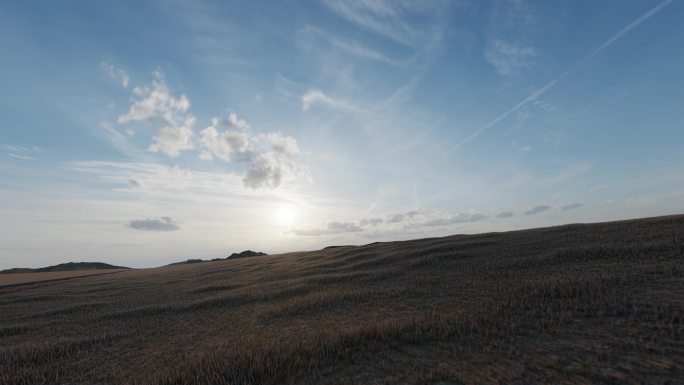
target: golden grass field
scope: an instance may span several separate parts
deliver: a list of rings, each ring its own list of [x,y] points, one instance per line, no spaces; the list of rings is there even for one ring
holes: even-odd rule
[[[140,270],[0,289],[0,384],[497,384],[684,384],[684,215],[647,219],[385,243]]]
[[[58,280],[63,280],[75,278],[95,275],[110,274],[118,272],[125,271],[125,269],[111,269],[107,270],[88,270],[66,271],[45,272],[33,273],[4,274],[0,274],[0,288],[6,286],[21,285]]]

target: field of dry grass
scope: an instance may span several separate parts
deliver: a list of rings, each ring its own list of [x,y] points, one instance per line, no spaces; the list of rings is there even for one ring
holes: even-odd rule
[[[109,270],[87,270],[65,271],[46,272],[34,273],[2,274],[0,274],[0,288],[7,286],[21,285],[35,283],[57,280],[63,280],[94,275],[109,274],[125,271],[125,269],[111,269]]]
[[[0,289],[0,384],[499,384],[571,383],[684,384],[684,215],[639,220],[385,243],[123,272],[116,274]]]

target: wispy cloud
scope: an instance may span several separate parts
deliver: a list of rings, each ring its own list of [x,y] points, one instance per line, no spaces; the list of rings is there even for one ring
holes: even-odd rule
[[[433,227],[436,226],[444,226],[456,224],[481,221],[487,218],[486,216],[480,213],[474,212],[476,213],[460,213],[446,216],[446,217],[430,220],[421,224],[423,226]]]
[[[170,217],[163,217],[159,218],[151,218],[136,220],[132,220],[126,224],[127,227],[138,230],[155,231],[173,231],[180,230],[180,226]]]
[[[308,91],[301,97],[302,109],[303,111],[307,111],[312,107],[318,105],[325,106],[332,109],[345,110],[355,110],[356,108],[351,104],[349,102],[331,97],[319,90],[312,89]]]
[[[673,0],[665,0],[623,28],[617,33],[603,43],[588,55],[580,60],[568,70],[534,92],[517,104],[484,125],[475,131],[463,140],[452,147],[451,151],[455,150],[474,139],[487,130],[521,108],[532,102],[536,101],[540,96],[553,87],[560,81],[579,67],[591,58],[595,56],[621,38],[630,31],[660,11],[666,6],[670,4]]]
[[[496,218],[510,218],[514,216],[514,213],[510,211],[503,211],[505,212],[498,213],[496,216]]]
[[[537,54],[536,50],[530,46],[524,45],[518,42],[495,39],[489,45],[486,50],[485,55],[486,60],[493,66],[500,75],[505,76],[512,76],[519,75],[521,71],[530,67],[533,59]]]
[[[293,233],[300,236],[325,236],[342,234],[347,233],[355,233],[364,231],[356,223],[350,222],[341,222],[336,221],[327,223],[326,227],[324,228],[304,229],[296,228],[291,231]]]
[[[548,210],[552,207],[548,205],[537,205],[527,210],[524,214],[527,215],[534,215]]]
[[[381,62],[390,65],[398,65],[401,63],[386,56],[386,55],[379,51],[354,41],[336,36],[321,29],[311,26],[305,26],[300,33],[310,36],[319,38],[327,43],[338,52],[340,51],[359,58],[374,61]]]
[[[128,74],[123,70],[117,67],[110,63],[106,62],[102,62],[100,65],[103,70],[113,79],[119,82],[123,88],[127,88],[130,82],[130,78]]]
[[[561,210],[564,211],[572,210],[578,208],[582,206],[582,204],[580,203],[574,203],[570,204],[566,204],[561,206]]]
[[[0,149],[4,151],[9,157],[21,160],[37,160],[37,156],[42,153],[42,149],[36,146],[30,145],[15,145],[3,144],[5,145],[0,145]]]
[[[343,18],[365,29],[376,33],[384,37],[399,43],[411,46],[416,44],[422,40],[424,33],[420,28],[412,23],[407,15],[422,16],[439,13],[445,6],[446,2],[439,1],[423,2],[404,0],[398,1],[376,0],[325,0],[326,5]]]

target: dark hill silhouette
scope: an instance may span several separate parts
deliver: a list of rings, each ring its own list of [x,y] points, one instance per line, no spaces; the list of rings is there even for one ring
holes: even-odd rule
[[[171,266],[191,264],[221,261],[231,259],[236,259],[249,257],[260,256],[265,256],[269,254],[261,252],[257,252],[250,250],[246,250],[239,253],[232,253],[229,257],[225,258],[214,258],[210,260],[196,259],[189,259],[185,261],[178,262],[172,263],[166,266]]]
[[[257,252],[250,250],[246,250],[240,253],[234,253],[230,255],[227,259],[233,259],[258,256],[263,256],[268,255],[268,254],[261,252]]]
[[[70,262],[42,268],[14,268],[0,271],[0,274],[32,273],[39,272],[75,271],[82,270],[96,270],[119,269],[129,269],[126,267],[116,266],[100,262]]]

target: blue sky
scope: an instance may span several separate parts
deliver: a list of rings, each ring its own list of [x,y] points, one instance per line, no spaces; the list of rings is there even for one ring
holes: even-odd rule
[[[368,0],[247,2],[178,1],[150,2],[33,1],[0,3],[0,267],[39,266],[74,260],[98,260],[138,267],[153,266],[183,259],[219,257],[248,248],[273,253],[348,244],[671,214],[684,212],[684,49],[684,4],[680,1],[372,1]]]

